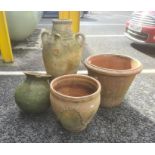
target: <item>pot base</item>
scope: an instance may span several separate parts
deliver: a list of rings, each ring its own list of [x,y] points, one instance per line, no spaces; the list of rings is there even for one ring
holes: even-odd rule
[[[107,102],[105,103],[102,98],[101,101],[100,107],[105,108],[111,108],[118,107],[122,105],[122,101],[118,102],[110,103],[112,102],[108,103]]]
[[[75,130],[67,128],[61,124],[64,129],[71,132],[76,133],[78,133],[86,129],[88,127],[86,126],[82,127],[77,130]]]

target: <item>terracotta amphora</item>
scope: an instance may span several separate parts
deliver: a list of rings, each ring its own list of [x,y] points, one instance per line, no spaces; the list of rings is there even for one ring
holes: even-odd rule
[[[137,60],[133,58],[126,56],[122,55],[110,54],[99,54],[101,55],[96,55],[88,57],[85,61],[85,66],[87,67],[89,75],[98,79],[101,84],[102,88],[101,95],[101,106],[110,108],[111,107],[119,106],[123,100],[125,95],[129,88],[136,75],[137,74],[141,72],[142,68],[142,64]]]
[[[100,96],[101,86],[99,82],[95,79],[91,77],[82,75],[71,74],[69,75],[64,75],[54,79],[51,83],[50,85],[51,93],[50,98],[51,96],[51,102],[52,108],[58,119],[64,128],[70,131],[75,132],[79,132],[85,129],[92,119],[96,113],[99,107],[100,103]]]
[[[19,108],[23,111],[29,113],[40,113],[45,111],[49,108],[50,104],[50,90],[49,81],[48,81],[51,77],[51,75],[43,74],[32,72],[24,72],[26,76],[26,79],[16,88],[15,95],[15,100]]]
[[[48,74],[52,75],[52,77],[55,77],[66,74],[76,73],[79,66],[82,55],[85,39],[84,35],[80,33],[74,34],[73,34],[71,29],[72,21],[70,20],[62,20],[55,19],[53,22],[52,32],[43,32],[41,38],[42,38],[43,48],[42,52],[44,64],[46,70]]]

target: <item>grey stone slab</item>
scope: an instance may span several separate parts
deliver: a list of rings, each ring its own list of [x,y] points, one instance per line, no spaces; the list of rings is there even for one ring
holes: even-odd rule
[[[25,49],[21,49],[19,50],[15,50],[13,51],[14,57],[14,63],[9,63],[9,64],[2,62],[0,64],[0,70],[3,71],[17,71],[34,70],[38,71],[40,70],[44,70],[44,67],[42,58],[42,54],[40,49],[36,50],[29,50]]]
[[[155,60],[154,62],[155,56],[155,47],[150,47],[139,45],[134,44],[126,38],[124,37],[119,38],[115,37],[111,38],[86,38],[86,43],[83,54],[82,58],[82,62],[90,55],[107,53],[122,54],[129,56],[130,56],[139,60],[140,60],[144,67],[144,69],[153,69],[155,65]],[[44,66],[42,58],[42,51],[41,49],[35,50],[26,50],[20,49],[22,50],[15,50],[14,52],[15,62],[12,64],[2,63],[4,62],[0,61],[0,70],[12,71],[19,70],[23,71],[26,70],[33,70],[40,71],[38,70],[45,71]],[[80,70],[86,69],[85,68],[82,63],[81,63],[79,67],[79,71]]]

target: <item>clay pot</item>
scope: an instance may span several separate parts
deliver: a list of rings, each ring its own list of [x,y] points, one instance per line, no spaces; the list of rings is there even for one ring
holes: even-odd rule
[[[100,81],[102,87],[101,96],[101,106],[104,107],[114,107],[120,105],[124,97],[136,74],[140,73],[142,69],[142,64],[137,60],[127,56],[111,54],[99,54],[101,55],[96,55],[88,57],[85,61],[85,66],[87,67],[89,75],[94,77]]]
[[[43,48],[42,52],[43,54],[43,59],[45,68],[48,74],[52,75],[52,77],[55,77],[60,76],[65,74],[76,73],[79,66],[83,50],[83,47],[85,38],[83,34],[78,33],[74,35],[71,30],[72,21],[70,20],[53,20],[53,25],[52,32],[43,32],[41,38],[42,38]]]
[[[72,74],[70,75],[65,75],[57,78],[52,81],[50,85],[51,93],[51,103],[53,110],[55,113],[59,121],[60,121],[64,128],[70,131],[77,132],[84,130],[87,126],[87,125],[92,119],[96,113],[99,107],[100,103],[100,94],[101,86],[99,82],[93,78],[88,76]]]
[[[30,113],[39,113],[43,112],[48,109],[48,108],[50,105],[50,88],[48,80],[52,77],[50,75],[34,73],[35,72],[25,72],[26,77],[25,81],[16,88],[15,95],[15,100],[18,106],[22,111]]]

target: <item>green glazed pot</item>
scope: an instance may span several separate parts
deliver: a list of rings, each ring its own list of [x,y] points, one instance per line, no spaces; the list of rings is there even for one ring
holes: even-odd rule
[[[52,76],[44,74],[39,74],[32,72],[25,72],[26,77],[25,81],[16,88],[15,95],[15,100],[18,106],[22,111],[30,113],[40,113],[45,111],[46,110],[47,110],[50,105],[50,88],[48,80]]]

